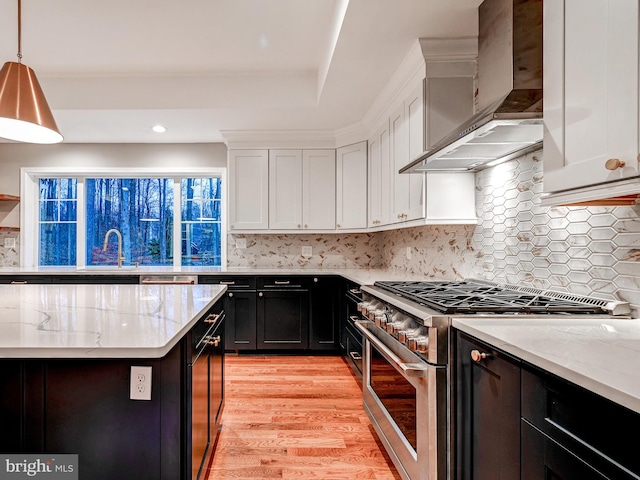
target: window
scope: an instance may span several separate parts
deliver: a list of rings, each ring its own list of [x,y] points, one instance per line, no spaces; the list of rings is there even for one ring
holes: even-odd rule
[[[76,265],[76,259],[77,203],[77,181],[73,178],[50,178],[39,180],[39,233],[40,265]]]
[[[71,175],[44,169],[23,169],[22,195],[24,207],[21,217],[25,232],[32,225],[37,228],[38,236],[35,240],[26,235],[20,264],[27,266],[66,266],[85,267],[117,265],[119,238],[121,242],[123,265],[158,266],[221,266],[225,258],[225,235],[222,194],[224,170],[183,172],[159,177],[146,175],[135,172],[91,172],[81,175]],[[30,203],[37,199],[37,209],[31,208]]]

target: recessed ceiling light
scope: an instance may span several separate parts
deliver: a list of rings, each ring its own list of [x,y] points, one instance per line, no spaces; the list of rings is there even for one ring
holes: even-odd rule
[[[153,131],[157,133],[162,133],[166,132],[167,128],[162,125],[154,125],[152,128]]]

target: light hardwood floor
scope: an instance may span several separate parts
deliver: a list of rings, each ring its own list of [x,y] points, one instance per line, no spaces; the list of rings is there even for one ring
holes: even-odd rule
[[[317,479],[345,480],[366,479],[390,480],[400,478],[379,441],[362,407],[362,394],[359,386],[341,357],[313,356],[247,356],[227,355],[225,359],[226,397],[221,430],[214,458],[209,471],[209,480],[228,479]]]

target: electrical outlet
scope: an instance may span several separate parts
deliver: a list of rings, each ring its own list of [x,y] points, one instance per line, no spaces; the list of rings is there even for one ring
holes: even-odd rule
[[[5,238],[4,241],[4,247],[7,248],[16,248],[16,239],[14,238]]]
[[[241,249],[245,249],[246,247],[246,238],[237,238],[236,241],[236,248]]]
[[[152,372],[152,366],[131,366],[130,383],[130,399],[135,400],[151,400]]]
[[[303,246],[302,249],[302,253],[301,253],[303,257],[308,257],[312,256],[312,247],[310,246]]]

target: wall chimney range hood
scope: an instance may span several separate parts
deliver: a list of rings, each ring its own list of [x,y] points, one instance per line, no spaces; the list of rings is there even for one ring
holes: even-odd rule
[[[495,165],[541,148],[543,137],[542,106],[542,0],[484,0],[479,7],[478,71],[477,83],[479,112],[401,169],[399,173],[418,173],[428,171],[475,171]]]

